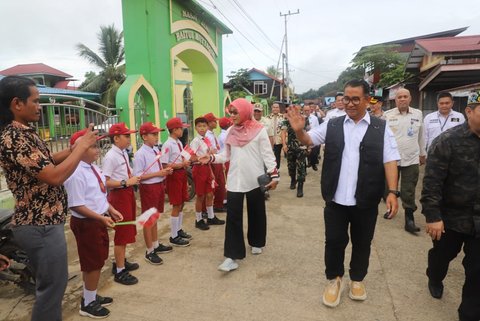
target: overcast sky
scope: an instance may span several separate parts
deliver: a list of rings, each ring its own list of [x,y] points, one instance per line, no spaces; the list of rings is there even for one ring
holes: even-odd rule
[[[202,5],[232,29],[234,33],[224,38],[224,76],[237,69],[254,67],[264,70],[270,65],[276,65],[284,33],[284,18],[278,14],[300,10],[300,14],[290,16],[288,20],[288,44],[291,75],[296,92],[301,93],[311,88],[317,88],[328,82],[336,80],[338,74],[348,66],[355,53],[363,46],[469,26],[462,35],[480,34],[480,0],[441,0],[429,1],[409,0],[397,1],[365,0],[361,1],[351,0],[295,0],[198,0]],[[99,47],[96,35],[101,25],[114,24],[122,30],[121,0],[47,0],[43,1],[25,0],[0,0],[0,70],[19,64],[42,62],[72,75],[78,80],[77,85],[83,80],[85,72],[95,69],[76,54],[75,44],[80,42],[95,50]],[[267,40],[260,30],[267,35]],[[260,28],[254,25],[252,19]],[[242,13],[242,8],[247,14]]]

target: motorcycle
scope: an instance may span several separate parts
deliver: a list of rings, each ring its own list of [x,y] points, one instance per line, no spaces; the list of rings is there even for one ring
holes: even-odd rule
[[[26,253],[14,242],[11,227],[11,221],[13,214],[13,210],[0,209],[0,254],[2,254],[10,259],[10,267],[0,272],[0,281],[2,280],[12,282],[21,288],[28,294],[35,294],[35,275]]]

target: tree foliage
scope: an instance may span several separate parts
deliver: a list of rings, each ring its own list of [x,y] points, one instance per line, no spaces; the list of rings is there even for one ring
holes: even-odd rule
[[[81,84],[80,89],[88,91],[100,93],[102,98],[102,103],[109,107],[114,107],[116,92],[125,79],[124,49],[123,42],[123,32],[117,30],[113,24],[108,26],[101,26],[100,31],[97,35],[99,43],[99,54],[96,53],[85,45],[81,43],[76,45],[79,56],[84,58],[92,64],[101,70],[98,74],[91,72],[87,73],[85,81]]]
[[[281,73],[277,67],[272,65],[270,66],[268,66],[266,70],[266,73],[278,79],[280,78],[281,74]]]

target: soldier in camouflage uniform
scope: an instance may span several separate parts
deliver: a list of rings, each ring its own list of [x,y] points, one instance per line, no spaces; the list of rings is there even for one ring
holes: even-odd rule
[[[424,178],[422,196],[420,201],[422,205],[422,212],[426,218],[426,232],[432,237],[433,247],[428,254],[428,266],[427,271],[429,292],[434,298],[441,299],[443,292],[443,280],[447,273],[450,261],[454,259],[463,247],[465,255],[462,262],[465,270],[465,281],[462,292],[462,300],[458,311],[460,321],[480,321],[480,186],[480,91],[470,95],[465,111],[468,121],[446,131],[436,138],[429,149]]]
[[[287,155],[288,170],[291,180],[290,189],[295,189],[297,186],[297,197],[303,197],[303,186],[306,176],[306,167],[307,147],[301,144],[296,137],[295,133],[291,127],[289,122],[285,119],[282,125],[282,140],[283,148]],[[305,120],[305,131],[309,126],[308,117]]]

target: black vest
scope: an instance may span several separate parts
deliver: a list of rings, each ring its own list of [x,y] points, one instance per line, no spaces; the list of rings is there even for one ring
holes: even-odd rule
[[[362,208],[378,206],[385,189],[385,175],[383,159],[384,136],[386,123],[384,120],[374,117],[370,117],[370,124],[360,145],[360,159],[355,197],[357,206]],[[322,195],[326,203],[331,202],[337,189],[341,166],[343,152],[345,143],[343,127],[345,116],[332,119],[328,122],[325,141],[325,151],[324,160],[322,168],[321,185]]]

